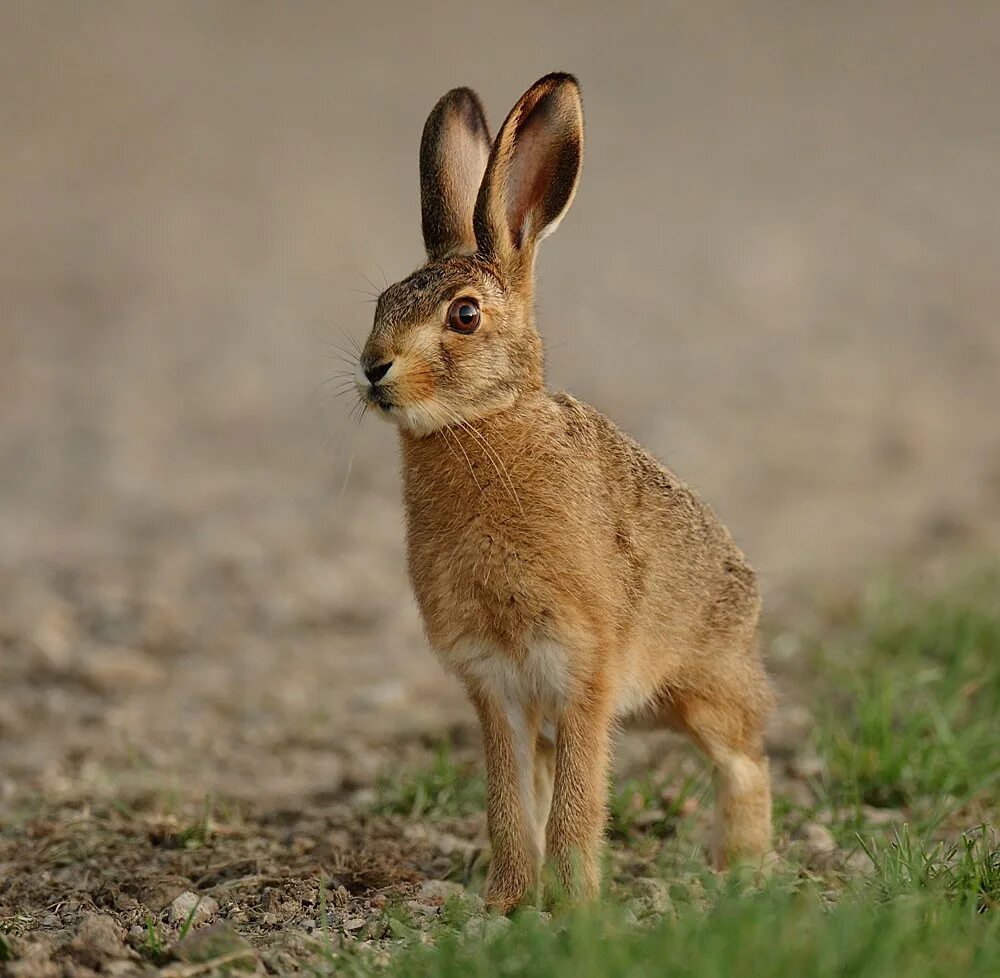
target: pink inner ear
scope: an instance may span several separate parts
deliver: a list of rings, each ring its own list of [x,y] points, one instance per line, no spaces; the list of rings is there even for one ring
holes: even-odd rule
[[[540,225],[544,218],[542,204],[558,152],[559,132],[554,124],[550,95],[543,95],[520,124],[515,137],[515,145],[507,180],[507,217],[514,245],[519,249],[529,235],[539,236],[543,229]]]

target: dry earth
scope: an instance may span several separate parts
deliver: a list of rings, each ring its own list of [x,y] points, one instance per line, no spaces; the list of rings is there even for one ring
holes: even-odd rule
[[[407,838],[403,827],[358,814],[380,767],[419,759],[441,738],[475,753],[467,708],[426,652],[404,575],[393,433],[371,421],[355,432],[326,380],[338,367],[339,348],[368,329],[370,292],[419,261],[415,158],[422,120],[438,94],[458,83],[479,87],[495,122],[534,77],[558,67],[581,75],[589,124],[586,175],[572,214],[541,256],[541,323],[550,351],[550,380],[599,405],[702,490],[724,516],[763,574],[774,633],[889,566],[917,573],[935,559],[988,552],[1000,540],[1000,197],[995,95],[1000,79],[1000,9],[990,3],[812,7],[780,3],[506,5],[498,12],[461,5],[246,4],[5,3],[0,28],[0,676],[0,916],[43,943],[37,968],[96,967],[116,958],[89,945],[116,941],[187,888],[233,904],[261,933],[315,917],[319,870],[364,900],[385,900],[384,887],[414,887],[476,849],[482,825],[451,826],[448,839]],[[206,841],[186,835],[207,795],[228,808]],[[794,643],[773,656],[790,704],[796,700]],[[80,920],[94,908],[116,915],[122,936],[99,924],[72,945]],[[775,746],[795,742],[809,714],[787,708]],[[631,745],[626,766],[662,749]]]

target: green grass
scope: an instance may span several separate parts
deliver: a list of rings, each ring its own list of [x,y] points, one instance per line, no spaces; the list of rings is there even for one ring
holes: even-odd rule
[[[167,950],[157,923],[151,915],[145,914],[145,938],[141,950],[143,956],[155,964],[162,964],[168,957]]]
[[[828,763],[824,789],[831,803],[927,809],[942,801],[949,810],[978,801],[995,800],[1000,790],[1000,751],[997,747],[1000,710],[1000,582],[993,574],[963,592],[921,603],[893,593],[879,595],[866,609],[852,640],[826,652],[824,685],[828,707],[821,718],[817,747]]]
[[[670,911],[638,922],[626,905],[608,893],[600,907],[551,916],[526,909],[509,922],[479,916],[471,901],[449,903],[429,932],[412,926],[403,908],[387,911],[386,933],[396,945],[379,953],[360,946],[328,951],[318,972],[359,976],[384,974],[406,978],[473,978],[500,975],[536,978],[601,978],[611,975],[633,978],[730,978],[737,975],[875,978],[1000,974],[1000,842],[995,832],[976,830],[949,844],[922,844],[903,829],[884,845],[870,844],[874,873],[831,888],[830,882],[796,874],[793,867],[780,865],[766,882],[737,872],[725,878],[704,870],[670,884]]]
[[[612,787],[609,803],[609,834],[612,839],[628,840],[636,834],[646,834],[662,839],[675,835],[678,821],[683,817],[688,803],[695,804],[707,794],[708,777],[706,772],[702,775],[690,776],[671,781],[662,774],[654,773],[641,778],[632,778]]]
[[[399,815],[411,818],[463,817],[483,810],[485,806],[485,782],[479,766],[474,764],[461,764],[455,761],[445,744],[438,749],[431,765],[425,769],[406,772],[399,776],[384,776],[378,780],[373,811],[381,815]]]
[[[881,846],[874,840],[862,843],[875,868],[871,883],[873,896],[887,901],[915,893],[929,893],[945,899],[956,900],[984,913],[1000,911],[1000,839],[996,831],[985,825],[964,834],[957,840],[919,843],[914,840],[908,827],[893,829],[891,841]]]
[[[471,939],[450,931],[432,948],[416,945],[393,961],[390,974],[403,978],[515,975],[531,978],[603,978],[610,975],[632,978],[730,978],[735,975],[774,976],[850,976],[854,978],[882,978],[996,974],[1000,966],[1000,919],[995,915],[975,915],[956,904],[941,905],[927,898],[872,905],[862,900],[848,900],[831,909],[814,890],[788,892],[776,887],[753,895],[732,891],[705,913],[693,912],[645,931],[609,910],[598,914],[581,913],[552,923],[529,913],[491,941]]]
[[[780,869],[764,884],[736,874],[727,878],[704,873],[671,886],[672,912],[640,925],[623,905],[608,898],[596,909],[575,911],[552,917],[530,910],[517,914],[509,924],[488,917],[480,928],[470,928],[470,914],[448,907],[430,933],[410,928],[404,913],[388,931],[398,944],[388,953],[348,947],[327,953],[320,972],[361,976],[384,974],[406,978],[473,978],[500,975],[545,978],[604,978],[609,975],[633,978],[729,978],[740,975],[881,978],[1000,974],[1000,909],[997,905],[998,840],[981,835],[964,839],[957,848],[928,851],[905,836],[874,854],[876,873],[836,894],[826,884]]]

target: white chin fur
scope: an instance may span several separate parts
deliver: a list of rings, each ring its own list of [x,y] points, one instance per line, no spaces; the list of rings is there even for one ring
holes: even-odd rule
[[[426,436],[445,426],[446,422],[437,418],[430,412],[418,405],[406,407],[393,409],[391,419],[387,415],[387,420],[396,420],[399,425],[418,437]]]
[[[385,408],[370,400],[366,397],[367,387],[363,390],[359,384],[359,393],[362,399],[368,406],[369,412],[385,422],[396,425],[401,428],[418,437],[424,437],[445,426],[447,422],[437,418],[429,411],[419,405]]]

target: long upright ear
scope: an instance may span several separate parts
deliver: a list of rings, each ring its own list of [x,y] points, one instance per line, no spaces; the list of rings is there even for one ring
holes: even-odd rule
[[[428,259],[435,260],[457,253],[472,253],[477,248],[472,226],[473,209],[490,153],[490,138],[485,114],[478,96],[470,88],[456,88],[444,95],[434,107],[424,126],[420,150],[420,166],[422,229]]]
[[[536,243],[555,229],[571,204],[577,188],[583,153],[583,116],[579,85],[573,75],[555,72],[540,79],[522,96],[504,122],[492,150],[476,203],[473,223],[479,251],[504,261],[523,255],[531,256]]]

